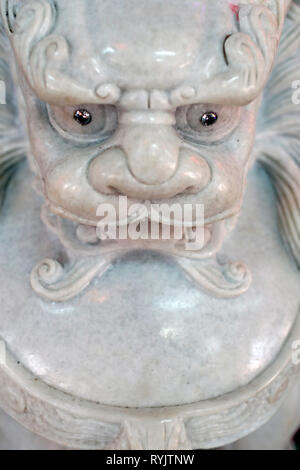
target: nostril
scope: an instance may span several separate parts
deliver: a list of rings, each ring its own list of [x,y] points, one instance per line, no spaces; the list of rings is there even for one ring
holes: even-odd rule
[[[193,185],[188,187],[181,193],[184,194],[193,194],[198,193],[200,189],[199,186]]]
[[[201,191],[208,186],[212,178],[212,170],[207,160],[200,155],[196,153],[191,149],[187,148],[182,148],[180,154],[180,160],[181,164],[178,173],[182,174],[182,182],[184,186],[179,194],[193,194],[197,193]]]
[[[122,195],[122,180],[127,171],[126,157],[123,151],[117,147],[112,147],[104,151],[92,160],[89,164],[88,171],[88,180],[92,187],[97,191],[101,193],[115,196]]]
[[[118,196],[123,196],[124,194],[117,188],[113,186],[107,186],[107,193],[111,195]]]

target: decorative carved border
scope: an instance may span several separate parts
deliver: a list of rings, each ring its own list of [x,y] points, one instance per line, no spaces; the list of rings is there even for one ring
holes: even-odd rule
[[[138,409],[104,406],[98,403],[87,401],[64,393],[47,385],[31,374],[7,352],[6,365],[0,365],[0,405],[10,415],[30,430],[58,443],[72,448],[91,449],[156,449],[169,450],[199,448],[206,449],[222,446],[239,439],[259,428],[278,410],[288,391],[300,374],[300,366],[292,363],[293,343],[300,338],[300,314],[284,346],[274,362],[259,376],[252,382],[244,387],[218,398],[182,406]]]

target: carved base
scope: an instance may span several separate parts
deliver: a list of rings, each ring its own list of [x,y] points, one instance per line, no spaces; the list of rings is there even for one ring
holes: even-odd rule
[[[285,345],[272,365],[249,385],[217,399],[204,401],[185,406],[137,409],[110,407],[83,400],[61,392],[48,386],[33,376],[7,352],[6,361],[0,368],[0,406],[19,422],[32,431],[63,446],[85,449],[150,449],[164,450],[187,449],[206,449],[219,447],[237,440],[257,429],[270,419],[279,408],[287,394],[299,376],[300,365],[293,364],[293,344],[300,338],[300,315]]]

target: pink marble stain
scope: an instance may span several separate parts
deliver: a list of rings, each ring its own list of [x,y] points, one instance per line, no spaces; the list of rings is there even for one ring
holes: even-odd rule
[[[236,17],[237,21],[239,21],[239,17],[240,7],[239,5],[236,5],[232,3],[229,4],[231,10],[234,14]]]

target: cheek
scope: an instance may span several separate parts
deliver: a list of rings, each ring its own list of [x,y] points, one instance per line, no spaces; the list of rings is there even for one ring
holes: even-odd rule
[[[95,147],[77,146],[61,138],[51,126],[49,121],[44,121],[37,125],[32,121],[29,128],[31,153],[39,169],[41,177],[45,179],[58,168],[56,175],[57,179],[60,180],[59,170],[64,175],[65,168],[67,168],[66,174],[66,178],[77,179],[79,174],[82,175],[83,181],[86,177],[86,169],[95,151]],[[36,131],[37,126],[38,130]]]
[[[233,136],[230,141],[225,144],[215,147],[212,154],[212,148],[206,153],[212,170],[212,179],[210,184],[200,197],[205,206],[205,214],[207,218],[213,217],[217,214],[237,213],[240,209],[243,198],[247,173],[249,166],[253,142],[254,129],[253,134],[249,133],[245,136],[240,132]]]
[[[75,171],[71,168],[58,168],[48,174],[44,180],[44,189],[45,195],[52,208],[53,212],[59,213],[61,215],[73,214],[79,218],[83,218],[87,220],[95,220],[97,207],[102,202],[98,196],[98,195],[93,192],[87,183],[84,174],[80,171]]]
[[[240,125],[228,141],[218,146],[214,151],[213,161],[215,177],[229,184],[237,184],[239,180],[243,183],[249,167],[254,142],[255,132],[255,113],[246,111],[242,117]]]
[[[239,132],[239,133],[232,138],[231,142],[228,143],[225,148],[220,149],[214,160],[214,176],[217,183],[217,187],[224,188],[229,192],[231,191],[235,194],[235,190],[239,190],[244,184],[249,166],[253,144],[253,139],[254,133],[249,132],[246,136]]]
[[[210,216],[214,214],[226,211],[234,207],[238,206],[243,192],[244,180],[243,170],[231,160],[229,155],[221,159],[216,159],[214,163],[213,174],[213,180],[209,190],[209,196],[208,194],[209,203],[207,204],[206,211],[210,213],[206,214]]]
[[[28,106],[27,126],[31,153],[42,177],[44,177],[51,168],[58,164],[63,157],[64,154],[71,152],[71,149],[67,149],[67,153],[64,144],[58,137],[48,120],[40,106]]]
[[[94,192],[92,191],[87,178],[87,163],[89,160],[83,151],[83,155],[79,154],[77,149],[77,154],[70,153],[67,158],[54,165],[52,169],[45,174],[44,179],[45,192],[48,199],[54,205],[66,208],[69,211],[73,211],[79,214],[84,205],[84,211],[88,211],[93,210],[93,216],[96,208],[93,206],[100,201],[94,199]]]

